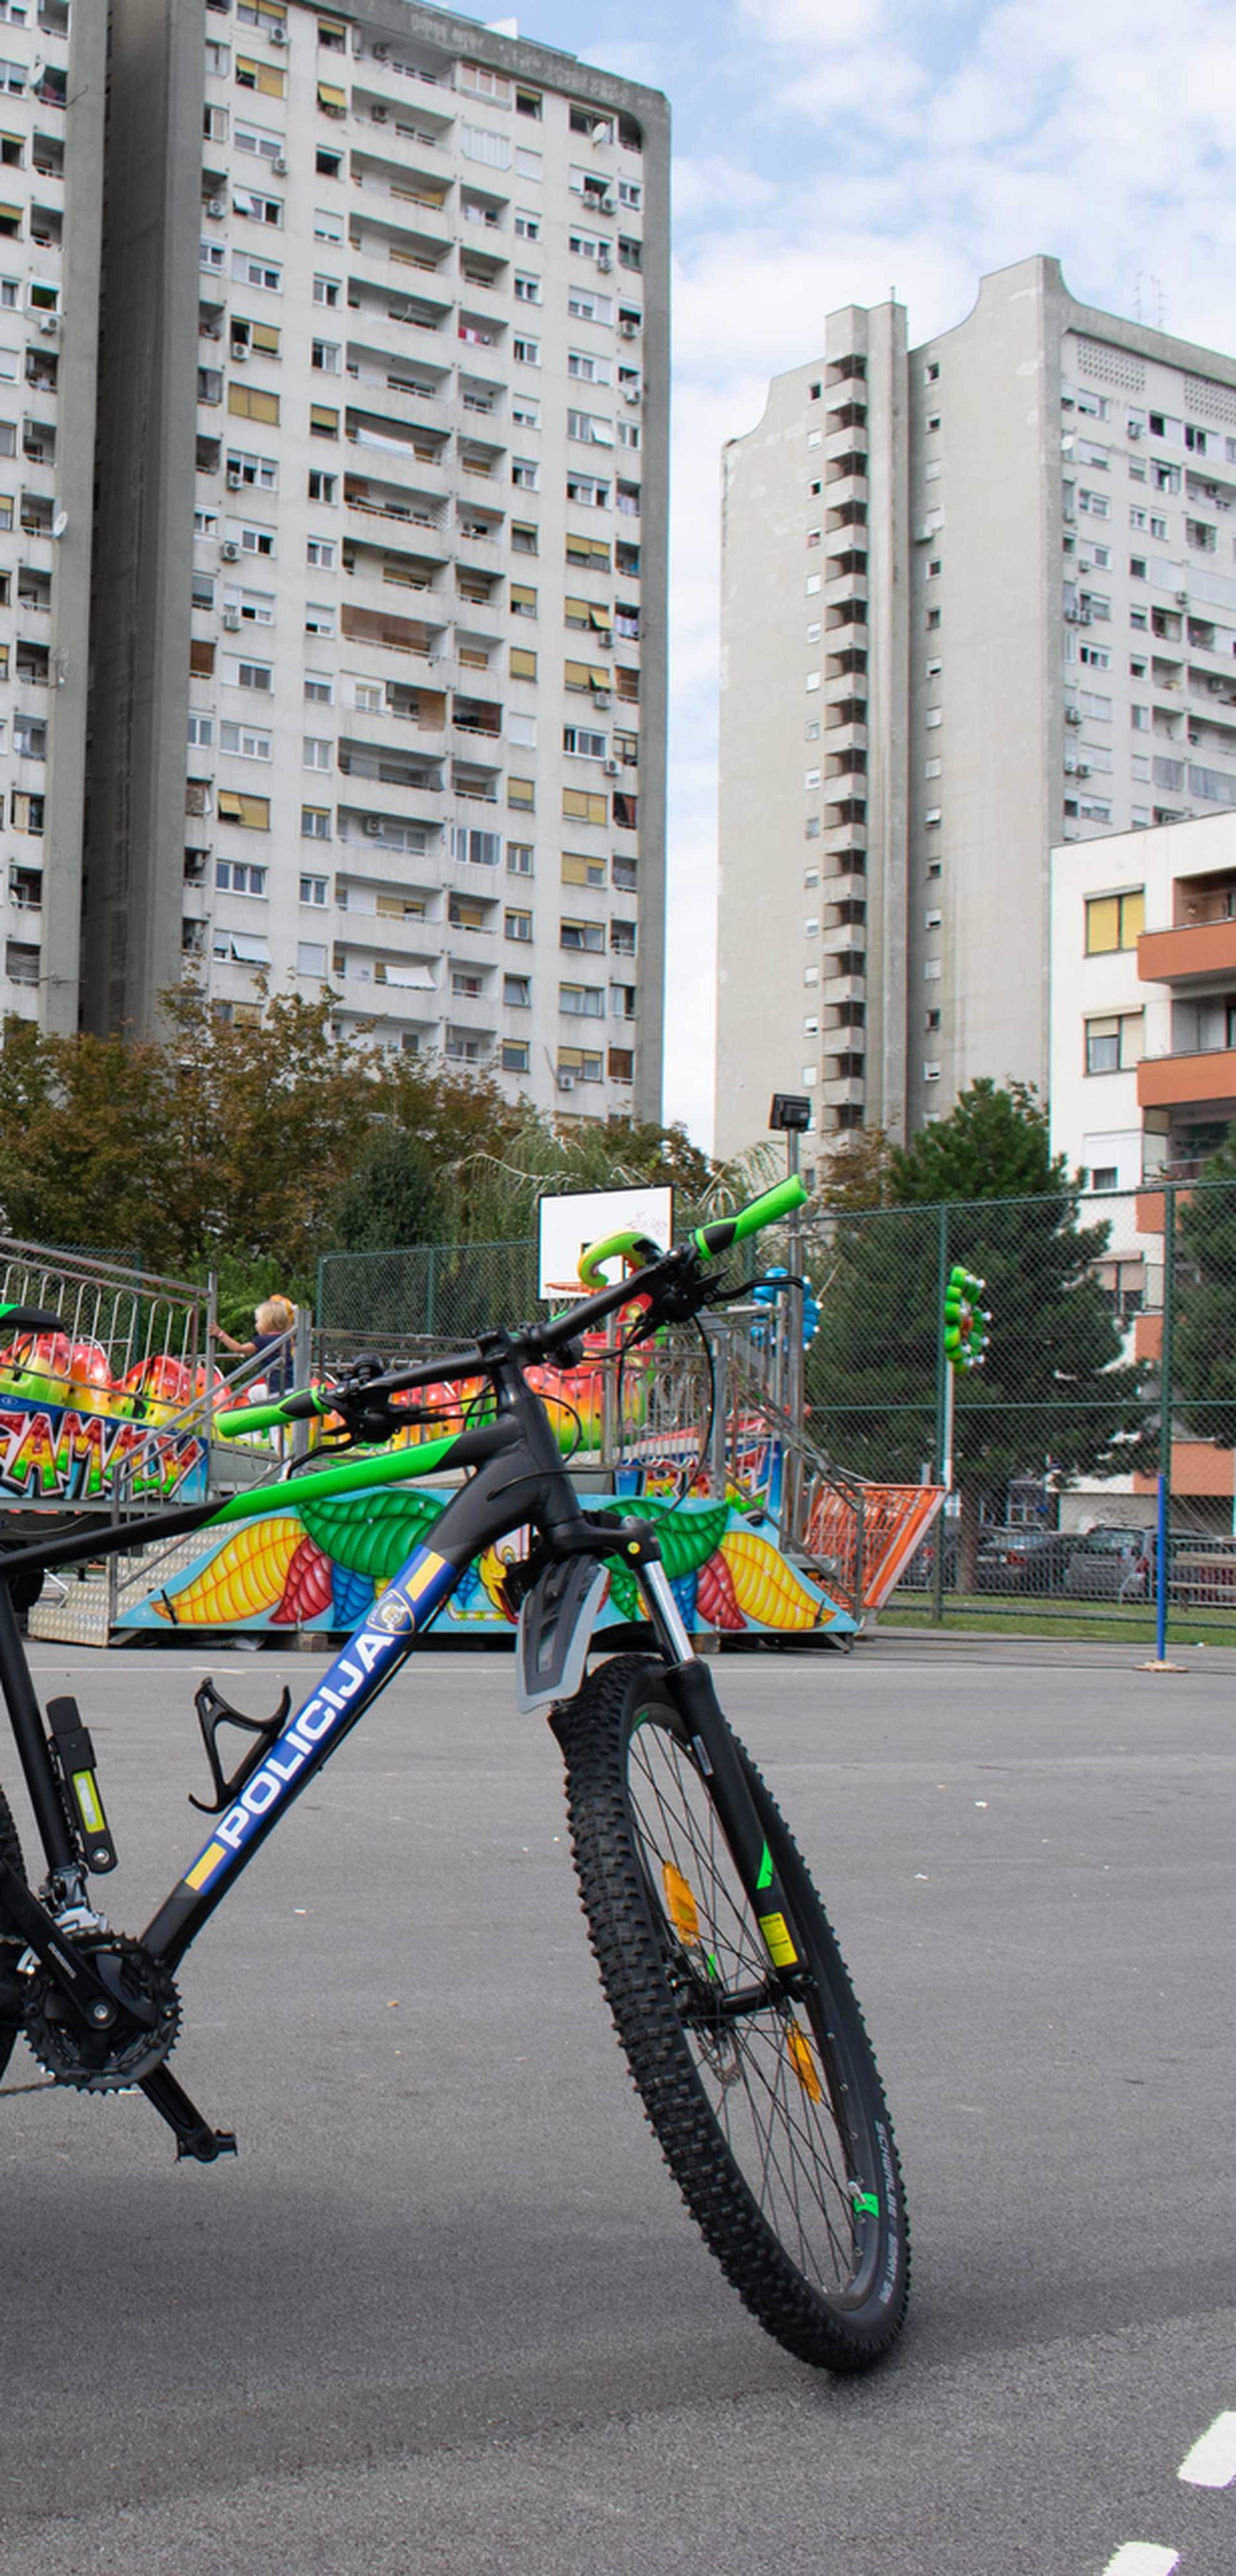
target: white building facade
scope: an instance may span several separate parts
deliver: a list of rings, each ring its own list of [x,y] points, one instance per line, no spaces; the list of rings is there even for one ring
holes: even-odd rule
[[[112,62],[114,146],[105,283],[106,365],[88,916],[91,1024],[150,1023],[186,960],[225,1014],[255,1012],[258,976],[309,995],[335,991],[334,1032],[482,1068],[547,1106],[660,1114],[664,853],[668,113],[659,95],[439,10],[368,0],[335,10],[290,0],[115,0]]]
[[[6,0],[0,11],[0,690],[0,816],[4,934],[0,1008],[61,1035],[77,1027],[95,434],[95,400],[106,61],[106,9],[78,0]]]
[[[911,351],[899,305],[830,315],[819,359],[774,382],[763,422],[725,451],[717,1140],[727,1153],[759,1136],[772,1089],[809,1090],[823,1131],[871,1123],[901,1136],[938,1113],[977,1075],[1047,1084],[1049,859],[1051,847],[1236,806],[1236,362],[1077,302],[1053,260],[1036,258],[983,280],[973,313],[956,328]]]

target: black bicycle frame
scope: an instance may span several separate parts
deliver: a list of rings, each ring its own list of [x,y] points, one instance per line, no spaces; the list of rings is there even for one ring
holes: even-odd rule
[[[493,1421],[463,1434],[459,1444],[476,1466],[435,1524],[432,1545],[417,1546],[215,1822],[212,1834],[141,1936],[153,1955],[173,1969],[281,1817],[405,1662],[476,1556],[521,1526],[531,1526],[551,1557],[632,1550],[632,1570],[640,1580],[658,1644],[669,1662],[680,1663],[691,1651],[650,1530],[636,1521],[590,1524],[577,1498],[541,1400],[512,1368],[498,1391],[502,1409]],[[80,1868],[80,1856],[65,1813],[7,1581],[0,1578],[0,1683],[50,1872],[62,1878]],[[9,1559],[9,1568],[96,1555],[101,1541],[137,1543],[132,1531],[55,1540],[45,1555],[30,1545]],[[141,1541],[205,1523],[215,1506],[208,1504],[152,1517],[142,1525]],[[294,1477],[273,1491],[295,1503]]]

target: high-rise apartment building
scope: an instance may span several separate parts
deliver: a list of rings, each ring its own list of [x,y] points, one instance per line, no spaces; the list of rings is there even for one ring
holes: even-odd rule
[[[4,945],[0,1008],[62,1034],[77,1026],[100,231],[105,101],[106,9],[81,0],[0,0],[0,755],[0,823],[3,827]]]
[[[1052,259],[1035,258],[983,280],[974,310],[960,326],[911,351],[900,305],[831,314],[819,358],[773,381],[764,420],[725,451],[717,1145],[729,1153],[761,1136],[772,1090],[808,1091],[822,1132],[871,1123],[900,1136],[934,1115],[977,1075],[1047,1084],[1049,857],[1053,845],[1236,806],[1236,362],[1076,302]]]
[[[313,996],[332,985],[342,1039],[373,1021],[386,1044],[485,1067],[549,1106],[659,1114],[663,929],[669,114],[660,95],[448,12],[392,0],[113,0],[86,956],[86,1010],[93,1025],[149,1024],[189,958],[221,1011],[254,1012],[257,976]]]

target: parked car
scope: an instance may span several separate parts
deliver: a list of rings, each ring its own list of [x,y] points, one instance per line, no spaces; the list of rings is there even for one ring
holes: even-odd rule
[[[1236,1539],[1174,1531],[1169,1538],[1169,1601],[1184,1606],[1236,1607]],[[1152,1590],[1156,1580],[1155,1533],[1148,1533],[1149,1580]]]
[[[1066,1590],[1072,1598],[1129,1602],[1147,1600],[1153,1587],[1152,1532],[1127,1526],[1101,1525],[1073,1538],[1067,1565]]]
[[[1070,1557],[1077,1544],[1076,1534],[1031,1528],[997,1529],[984,1535],[976,1563],[976,1587],[979,1592],[1054,1597],[1064,1593]]]

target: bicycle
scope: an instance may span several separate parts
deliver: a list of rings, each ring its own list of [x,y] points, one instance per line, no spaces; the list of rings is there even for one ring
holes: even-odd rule
[[[17,1624],[19,1598],[51,1565],[239,1519],[269,1505],[271,1484],[108,1531],[19,1548],[0,1560],[0,1681],[47,1869],[37,1893],[27,1881],[12,1811],[0,1791],[0,2075],[21,2031],[46,2077],[86,2094],[138,2089],[174,2131],[177,2155],[208,2163],[237,2149],[233,2134],[210,2127],[167,2065],[181,2022],[176,1967],[275,1825],[404,1663],[477,1554],[526,1528],[530,1547],[504,1573],[508,1605],[517,1616],[517,1696],[521,1708],[546,1710],[563,1752],[576,1877],[604,1990],[648,2120],[705,2242],[757,2320],[794,2355],[834,2371],[859,2371],[889,2351],[903,2323],[908,2294],[908,2240],[900,2169],[876,2064],[835,1938],[804,1863],[760,1774],[726,1723],[706,1664],[694,1654],[650,1524],[582,1509],[549,1414],[527,1373],[546,1359],[577,1366],[585,1332],[634,1303],[621,1348],[732,1296],[711,1269],[717,1256],[789,1213],[806,1195],[794,1179],[668,1251],[629,1233],[590,1248],[580,1268],[585,1300],[547,1323],[485,1332],[471,1348],[398,1372],[362,1360],[339,1381],[219,1417],[222,1434],[315,1420],[338,1447],[371,1449],[444,1417],[407,1402],[419,1389],[482,1380],[486,1402],[448,1435],[338,1463],[319,1448],[284,1472],[293,1494],[339,1494],[448,1468],[468,1470],[424,1545],[417,1546],[294,1714],[287,1689],[269,1721],[244,1717],[205,1681],[195,1697],[213,1785],[211,1835],[139,1937],[116,1932],[88,1900],[87,1877],[116,1865],[89,1732],[72,1698],[50,1699],[43,1723]],[[635,1575],[654,1646],[585,1669],[610,1564],[618,1560]],[[227,1773],[218,1740],[227,1726],[254,1739]],[[0,1318],[8,1329],[46,1329],[40,1311],[10,1307]],[[621,1257],[625,1275],[606,1282],[604,1265]]]

